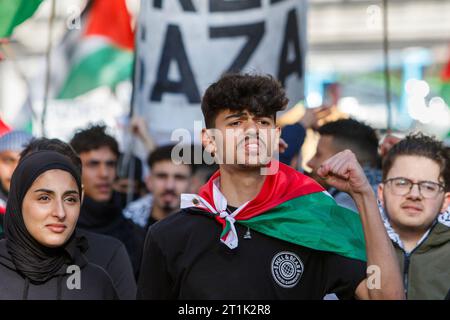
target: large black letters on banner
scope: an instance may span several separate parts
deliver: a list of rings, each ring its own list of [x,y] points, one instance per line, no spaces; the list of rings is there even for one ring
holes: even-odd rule
[[[256,49],[258,45],[263,37],[265,30],[265,22],[259,22],[254,24],[232,26],[218,27],[211,27],[209,31],[210,33],[210,38],[227,38],[243,36],[247,36],[248,40],[244,46],[230,66],[227,70],[227,72],[232,72],[241,71],[249,60],[251,56]]]
[[[195,8],[191,0],[179,0],[182,7],[184,11],[191,12],[196,12]],[[154,0],[153,3],[153,7],[161,9],[162,7],[162,1],[164,0]]]
[[[139,28],[140,34],[140,41],[145,42],[146,40],[146,27],[143,23],[142,26],[141,24]]]
[[[195,78],[190,65],[183,42],[181,33],[178,26],[174,25],[168,25],[167,31],[163,48],[161,52],[161,56],[158,69],[156,81],[152,90],[150,100],[160,102],[164,93],[185,94],[190,104],[200,103],[200,97],[198,87],[195,81]],[[169,69],[172,61],[173,61],[177,64],[181,79],[178,81],[173,81],[168,78]]]
[[[136,68],[136,72],[135,76],[138,80],[137,84],[140,91],[142,90],[144,85],[145,69],[145,65],[144,61],[142,57],[138,57],[140,58],[137,58],[138,68]]]
[[[283,43],[279,61],[278,78],[284,86],[286,80],[288,76],[294,73],[297,73],[300,79],[302,77],[303,69],[300,47],[300,40],[298,30],[298,24],[296,10],[294,9],[289,11],[286,25]],[[295,56],[294,60],[288,61],[289,45],[293,45]]]
[[[212,12],[223,12],[238,11],[250,9],[260,8],[261,6],[261,0],[236,0],[232,1],[226,0],[209,0],[209,11]]]

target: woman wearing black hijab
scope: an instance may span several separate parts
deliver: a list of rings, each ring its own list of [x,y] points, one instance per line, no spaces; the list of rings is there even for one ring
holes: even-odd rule
[[[21,159],[12,177],[5,218],[5,239],[0,241],[0,299],[116,299],[117,295],[109,275],[102,268],[88,262],[83,255],[88,243],[75,235],[75,229],[80,209],[82,191],[80,173],[67,157],[53,151],[37,151]]]

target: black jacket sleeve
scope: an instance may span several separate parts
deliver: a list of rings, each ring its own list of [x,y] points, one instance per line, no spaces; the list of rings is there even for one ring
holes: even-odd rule
[[[341,256],[336,254],[328,253],[325,258],[326,274],[324,278],[325,280],[325,294],[330,294],[334,293],[340,299],[355,299],[355,292],[358,286],[366,277],[366,262]]]
[[[167,267],[167,260],[152,233],[152,228],[150,228],[147,235],[144,248],[139,280],[138,279],[137,300],[152,300],[175,299],[172,280]]]
[[[134,300],[136,297],[136,292],[137,290],[136,283],[131,262],[126,249],[124,245],[122,244],[118,246],[107,266],[106,270],[110,275],[113,280],[113,283],[116,289],[119,300]]]

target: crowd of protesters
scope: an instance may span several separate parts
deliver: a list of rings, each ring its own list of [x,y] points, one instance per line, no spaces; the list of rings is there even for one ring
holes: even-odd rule
[[[12,131],[0,136],[0,277],[0,299],[322,299],[330,294],[339,299],[445,299],[450,293],[450,151],[440,140],[422,133],[412,133],[402,139],[390,136],[380,143],[378,133],[368,125],[353,119],[322,121],[331,113],[328,107],[309,109],[298,123],[278,129],[276,114],[288,105],[285,93],[279,82],[267,75],[227,74],[208,88],[202,100],[202,110],[206,126],[202,133],[202,146],[190,146],[182,151],[208,153],[219,164],[173,162],[174,145],[157,146],[144,133],[141,122],[137,131],[150,151],[146,161],[120,153],[118,142],[103,125],[92,125],[75,133],[68,144],[57,139],[35,138],[22,131]],[[315,154],[307,163],[310,171],[301,172],[301,151],[308,128],[320,134]],[[278,160],[261,163],[261,154],[266,153],[270,159],[278,150],[282,151]],[[226,140],[221,143],[211,135],[213,129],[223,132]],[[261,168],[278,167],[274,175],[261,175]],[[267,129],[275,129],[275,140],[258,133]],[[231,162],[223,161],[230,150],[237,151]],[[234,130],[235,134],[227,137],[225,130]],[[135,162],[130,171],[130,158]]]

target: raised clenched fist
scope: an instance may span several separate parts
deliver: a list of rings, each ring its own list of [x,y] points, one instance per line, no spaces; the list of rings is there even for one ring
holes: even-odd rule
[[[326,180],[327,184],[341,191],[346,192],[352,195],[359,194],[369,193],[373,191],[362,168],[358,162],[353,152],[349,150],[345,150],[338,153],[324,162],[317,171],[317,174],[321,177]]]

